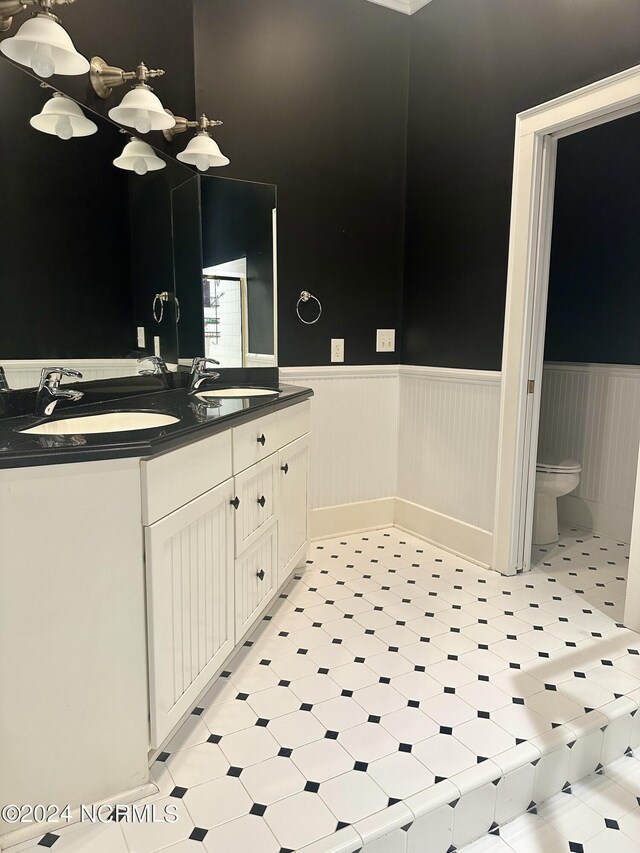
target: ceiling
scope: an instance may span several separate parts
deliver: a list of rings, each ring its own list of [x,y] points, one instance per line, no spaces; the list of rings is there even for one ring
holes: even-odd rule
[[[421,8],[428,4],[432,0],[369,0],[369,1],[395,10],[410,15],[417,11]]]

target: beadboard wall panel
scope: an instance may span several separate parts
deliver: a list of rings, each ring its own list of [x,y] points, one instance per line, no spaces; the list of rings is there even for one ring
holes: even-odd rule
[[[345,504],[396,496],[396,456],[398,421],[398,366],[350,367],[280,368],[282,381],[313,388],[314,394],[311,404],[312,432],[310,473],[311,479],[311,507],[316,508]]]
[[[472,371],[400,366],[397,496],[441,514],[487,531],[493,528],[500,402],[500,373],[488,371]]]
[[[10,388],[15,389],[38,387],[41,371],[45,367],[55,366],[75,368],[83,374],[83,380],[93,380],[114,378],[137,375],[139,366],[136,359],[54,359],[48,361],[36,360],[7,360],[2,362]]]
[[[582,466],[580,484],[574,493],[558,500],[560,518],[588,529],[626,541],[630,539],[640,432],[640,366],[562,363],[545,363],[542,391],[538,458],[552,452],[578,460]]]

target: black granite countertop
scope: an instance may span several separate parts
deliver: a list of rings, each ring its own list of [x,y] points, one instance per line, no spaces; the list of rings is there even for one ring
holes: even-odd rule
[[[270,382],[251,382],[253,386],[270,387],[279,392],[277,396],[225,398],[205,402],[187,391],[187,378],[180,374],[172,374],[167,377],[158,376],[80,383],[68,386],[83,390],[84,398],[78,402],[60,401],[51,418],[36,417],[32,414],[35,397],[35,390],[11,392],[11,400],[5,399],[0,412],[0,468],[11,468],[134,457],[148,457],[175,449],[229,428],[292,405],[312,396],[312,389]],[[25,434],[20,431],[46,421],[123,411],[163,413],[179,418],[178,422],[164,427],[123,432],[53,436]],[[205,383],[200,390],[209,391],[241,383],[225,381]]]

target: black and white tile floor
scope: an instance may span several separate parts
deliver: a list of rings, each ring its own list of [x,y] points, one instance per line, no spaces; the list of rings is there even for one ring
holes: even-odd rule
[[[633,756],[625,756],[607,767],[553,796],[541,805],[479,840],[460,849],[458,853],[568,853],[637,853],[640,849],[640,760]]]
[[[149,801],[177,806],[181,818],[175,824],[115,822],[70,827],[14,848],[16,853],[51,847],[58,853],[229,853],[301,851],[308,853],[442,853],[478,839],[495,824],[502,825],[558,792],[640,745],[640,637],[616,623],[553,575],[538,571],[510,578],[485,571],[395,528],[315,543],[307,566],[296,575],[256,630],[153,765],[152,773],[160,792]]]
[[[617,622],[623,621],[629,558],[629,545],[589,532],[560,523],[560,540],[556,544],[544,546],[532,546],[532,565],[535,569],[554,577],[569,589],[585,597],[590,604],[608,614]]]

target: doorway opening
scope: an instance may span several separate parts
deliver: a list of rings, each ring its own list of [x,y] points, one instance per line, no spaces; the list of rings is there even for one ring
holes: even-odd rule
[[[556,169],[559,140],[577,133],[640,111],[640,67],[636,67],[518,115],[516,121],[516,138],[502,378],[502,387],[493,560],[492,567],[505,574],[527,571],[531,566],[531,559],[542,381],[544,366],[544,341],[550,267]],[[632,539],[625,625],[635,628],[632,603],[640,601],[640,580],[634,570],[634,533]]]

